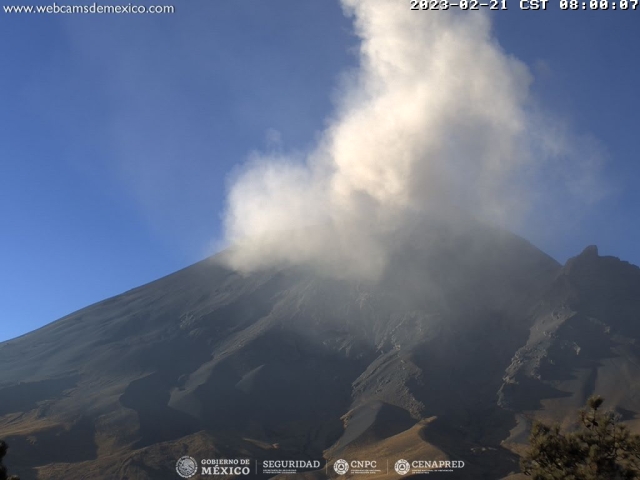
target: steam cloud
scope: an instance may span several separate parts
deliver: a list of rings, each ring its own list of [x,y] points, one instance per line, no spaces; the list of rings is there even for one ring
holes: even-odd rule
[[[232,267],[244,272],[280,264],[310,265],[331,274],[375,278],[383,271],[388,257],[389,243],[416,215],[435,210],[443,212],[452,207],[465,209],[482,218],[508,224],[549,203],[585,203],[599,196],[596,175],[599,158],[570,137],[563,126],[538,112],[529,95],[532,77],[526,65],[505,53],[492,37],[489,17],[483,13],[410,11],[405,3],[394,0],[341,0],[346,14],[353,16],[356,33],[361,39],[358,69],[346,78],[334,115],[312,151],[291,155],[276,153],[255,154],[231,183],[225,220],[226,240],[235,246],[227,258]]]

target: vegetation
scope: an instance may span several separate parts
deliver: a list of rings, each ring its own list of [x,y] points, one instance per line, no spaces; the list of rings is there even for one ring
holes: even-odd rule
[[[2,462],[8,450],[8,446],[4,440],[0,440],[0,480],[20,480],[18,476],[8,476],[5,465]]]
[[[640,436],[630,432],[626,425],[621,424],[618,417],[612,412],[599,411],[604,401],[600,396],[593,396],[587,401],[587,406],[579,411],[580,425],[576,431],[568,433],[561,433],[559,425],[548,426],[539,422],[534,422],[530,437],[530,450],[521,460],[521,470],[535,480],[617,480],[640,479]]]

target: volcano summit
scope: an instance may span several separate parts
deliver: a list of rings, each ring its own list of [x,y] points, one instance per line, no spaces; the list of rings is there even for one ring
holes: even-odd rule
[[[459,478],[501,478],[518,471],[516,454],[532,417],[568,419],[592,392],[602,394],[635,426],[640,380],[637,318],[640,305],[640,269],[613,257],[601,257],[593,246],[562,266],[518,236],[477,222],[461,224],[433,220],[414,227],[409,241],[397,245],[381,278],[374,282],[327,277],[303,267],[272,268],[244,275],[224,267],[227,251],[146,285],[78,311],[29,334],[0,344],[0,434],[12,446],[8,467],[26,479],[174,479],[176,460],[186,455],[196,458],[248,458],[252,461],[366,459],[385,460],[464,461]],[[304,474],[310,478],[326,478],[332,471],[322,469]],[[392,470],[379,478],[398,477]]]

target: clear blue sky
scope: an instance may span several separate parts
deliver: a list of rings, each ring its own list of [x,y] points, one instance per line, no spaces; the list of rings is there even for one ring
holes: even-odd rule
[[[175,15],[0,15],[0,221],[0,341],[28,332],[78,309],[191,264],[209,254],[220,235],[220,216],[223,209],[226,177],[254,150],[265,148],[270,130],[279,131],[286,148],[304,148],[314,141],[332,107],[332,95],[342,71],[354,65],[357,41],[336,0],[246,0],[242,3],[218,0],[176,0]],[[493,14],[495,36],[505,50],[528,64],[535,76],[533,93],[544,106],[571,122],[577,131],[592,135],[606,147],[609,159],[604,172],[616,191],[585,217],[580,226],[551,236],[538,232],[524,232],[532,242],[562,262],[594,242],[602,251],[640,265],[640,164],[637,160],[640,117],[639,11],[559,11],[556,1],[544,12],[519,12],[516,1],[508,0],[510,11]]]

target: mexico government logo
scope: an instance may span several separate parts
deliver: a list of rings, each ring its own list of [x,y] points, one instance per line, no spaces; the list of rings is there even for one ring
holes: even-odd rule
[[[198,469],[198,463],[193,457],[189,456],[182,456],[176,463],[176,471],[180,477],[185,478],[191,478],[197,473]]]

